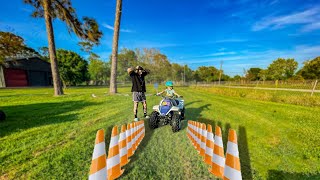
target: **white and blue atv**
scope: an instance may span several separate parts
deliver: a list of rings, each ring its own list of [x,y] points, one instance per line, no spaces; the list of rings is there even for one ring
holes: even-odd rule
[[[172,131],[174,132],[178,132],[181,128],[181,122],[184,118],[185,111],[184,104],[184,100],[180,98],[162,96],[162,100],[161,100],[159,105],[157,105],[153,106],[153,111],[150,117],[149,121],[149,125],[151,129],[154,129],[162,125],[166,125],[169,124],[172,126]]]

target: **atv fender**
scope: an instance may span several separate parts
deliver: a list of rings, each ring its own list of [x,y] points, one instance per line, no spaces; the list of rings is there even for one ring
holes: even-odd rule
[[[156,111],[160,110],[159,109],[159,105],[155,105],[154,107],[153,105],[153,110]]]
[[[179,111],[179,107],[175,106],[174,105],[171,109],[171,111]]]

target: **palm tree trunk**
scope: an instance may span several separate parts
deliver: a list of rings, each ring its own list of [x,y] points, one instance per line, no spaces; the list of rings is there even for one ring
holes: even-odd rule
[[[52,19],[50,15],[49,11],[51,0],[44,0],[43,3],[45,20],[47,33],[48,39],[48,45],[49,53],[51,64],[51,68],[53,81],[54,89],[54,95],[56,96],[63,95],[63,89],[62,89],[60,77],[58,69],[58,65],[56,55],[55,45],[53,28],[52,25]]]
[[[115,21],[114,26],[113,44],[112,47],[112,63],[111,67],[110,86],[110,93],[113,94],[117,93],[117,83],[116,85],[117,77],[117,63],[118,49],[118,45],[120,26],[121,17],[122,5],[122,0],[117,0],[116,9]]]

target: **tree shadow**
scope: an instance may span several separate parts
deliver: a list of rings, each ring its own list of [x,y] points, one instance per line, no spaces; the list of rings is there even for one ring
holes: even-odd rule
[[[320,174],[315,174],[299,173],[289,172],[274,170],[269,170],[267,180],[279,180],[277,179],[286,180],[319,180],[320,178]]]
[[[249,180],[253,179],[252,175],[252,171],[250,157],[248,145],[247,135],[246,128],[242,126],[239,126],[237,134],[238,140],[238,146],[239,154],[241,169],[242,178],[248,180]],[[227,149],[228,135],[229,129],[232,128],[230,123],[223,123],[220,121],[201,117],[194,121],[197,121],[203,123],[207,124],[206,125],[210,124],[212,127],[213,133],[215,133],[215,125],[219,126],[221,128],[222,132],[222,136],[224,148],[224,150],[225,154]]]
[[[238,135],[238,143],[239,153],[241,168],[242,178],[245,179],[249,179],[249,180],[253,179],[252,175],[252,171],[250,157],[249,153],[247,135],[246,128],[242,126],[239,126]]]
[[[185,129],[187,126],[187,120],[192,120],[196,121],[197,119],[201,118],[201,114],[204,110],[208,110],[211,105],[212,104],[206,104],[201,106],[197,108],[188,108],[188,106],[191,106],[189,105],[199,102],[203,102],[201,101],[192,101],[194,102],[187,103],[185,106],[185,119],[182,124],[181,130]]]
[[[0,123],[0,137],[2,137],[18,131],[25,130],[30,128],[37,127],[45,125],[60,123],[71,121],[78,119],[78,114],[76,111],[89,106],[101,104],[102,103],[96,103],[84,101],[64,101],[66,102],[44,103],[31,104],[23,105],[7,106],[3,106],[2,109],[6,114],[7,117],[6,120]]]

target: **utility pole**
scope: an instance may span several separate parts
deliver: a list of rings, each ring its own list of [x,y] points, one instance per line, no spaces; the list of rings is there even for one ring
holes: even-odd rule
[[[222,72],[222,67],[223,61],[221,61],[220,64],[220,68],[219,81],[219,86],[221,84],[221,80]]]
[[[185,86],[185,66],[187,65],[184,65],[184,72],[183,83]]]

